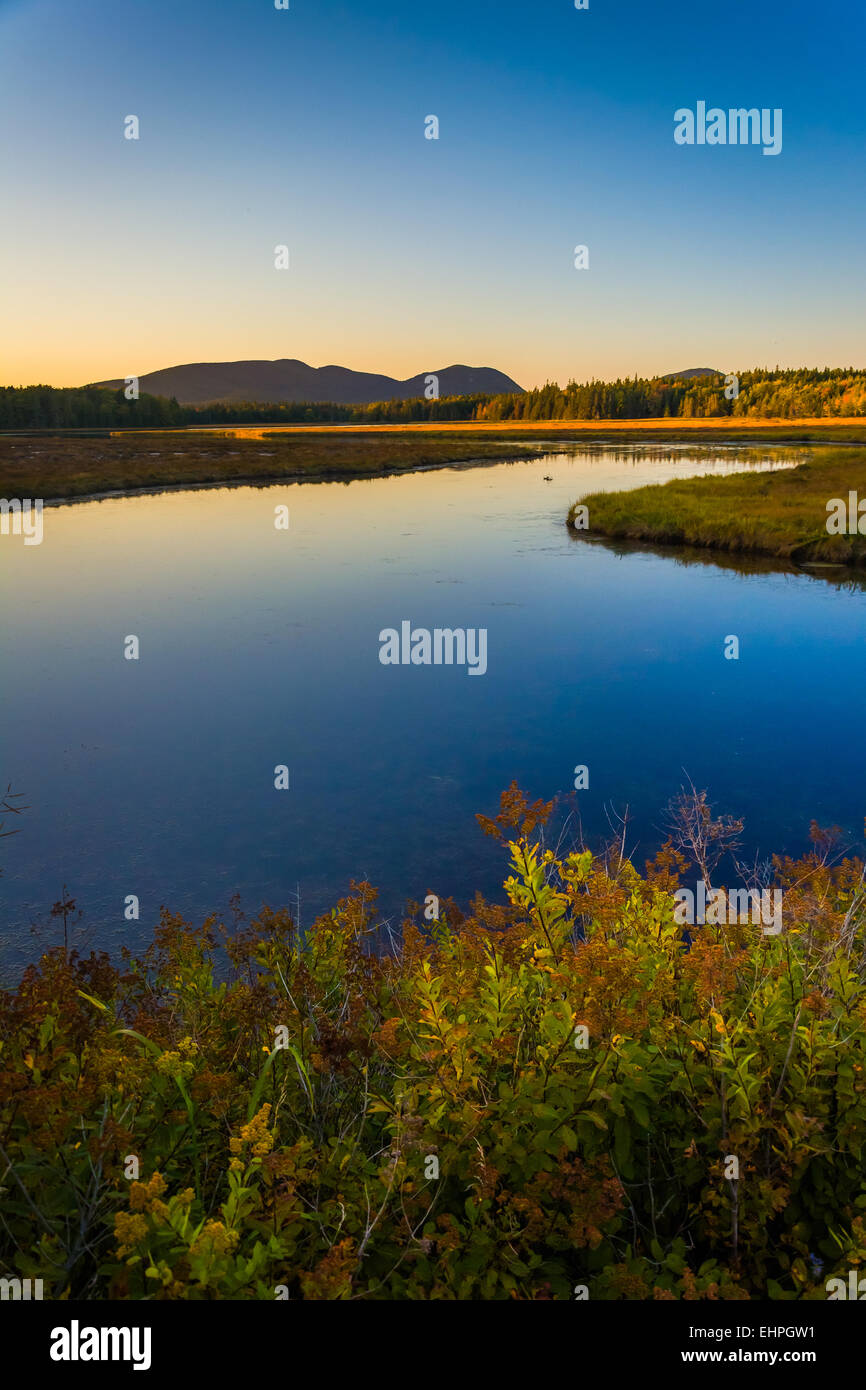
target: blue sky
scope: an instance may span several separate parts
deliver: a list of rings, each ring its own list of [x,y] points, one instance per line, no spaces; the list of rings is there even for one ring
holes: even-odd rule
[[[863,65],[866,16],[861,0],[732,0],[722,8],[601,0],[578,12],[570,0],[347,4],[297,0],[283,13],[269,0],[75,0],[0,0],[0,178],[5,195],[0,230],[0,382],[72,384],[195,360],[285,356],[407,376],[458,361],[498,366],[524,385],[708,365],[731,371],[755,365],[863,365],[866,205]],[[783,151],[776,159],[752,147],[679,147],[673,142],[674,110],[697,103],[783,109]],[[139,115],[141,140],[123,140],[123,119]],[[290,270],[274,270],[274,245],[290,246]],[[590,270],[574,270],[573,247],[590,246]],[[440,140],[424,140],[424,117],[439,117]]]

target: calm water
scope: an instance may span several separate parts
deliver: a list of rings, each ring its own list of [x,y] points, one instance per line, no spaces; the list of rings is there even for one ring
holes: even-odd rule
[[[44,544],[24,549],[20,538],[1,537],[4,734],[0,774],[30,805],[15,837],[0,841],[0,969],[8,975],[58,935],[46,916],[65,883],[85,915],[72,940],[81,948],[144,944],[162,903],[198,919],[239,892],[246,910],[299,897],[304,924],[361,876],[380,886],[383,915],[397,917],[406,898],[499,892],[506,864],[475,823],[474,812],[496,813],[499,792],[514,778],[534,797],[570,792],[575,764],[589,764],[590,788],[578,796],[586,836],[606,834],[609,809],[630,811],[638,862],[657,845],[663,808],[688,773],[721,810],[744,815],[750,852],[802,851],[812,816],[860,838],[866,804],[866,593],[803,575],[751,574],[638,550],[625,553],[570,536],[563,522],[569,505],[581,492],[747,466],[746,454],[679,449],[595,449],[509,464],[341,483],[186,491],[46,509]],[[461,668],[380,665],[378,634],[406,619],[416,627],[487,628],[488,670],[481,678]],[[141,897],[141,921],[124,922],[125,895]],[[127,634],[141,639],[140,661],[122,659]],[[275,765],[290,767],[290,791],[274,790]],[[740,636],[740,661],[722,657],[727,634]],[[274,529],[274,507],[290,507],[289,533]]]

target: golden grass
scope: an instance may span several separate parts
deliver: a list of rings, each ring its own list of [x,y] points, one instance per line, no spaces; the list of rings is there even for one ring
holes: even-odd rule
[[[786,437],[799,436],[806,432],[833,438],[836,434],[860,436],[866,444],[866,417],[835,418],[811,417],[802,419],[733,417],[687,419],[662,417],[629,420],[555,420],[478,422],[423,421],[393,424],[304,424],[237,426],[219,426],[217,432],[236,438],[264,439],[279,434],[390,433],[464,434],[473,432],[479,435],[507,433],[530,436],[658,432],[667,435],[681,433],[688,436],[704,433],[714,436],[734,437],[739,433],[758,434],[780,430]],[[140,433],[165,433],[165,431],[143,431]]]

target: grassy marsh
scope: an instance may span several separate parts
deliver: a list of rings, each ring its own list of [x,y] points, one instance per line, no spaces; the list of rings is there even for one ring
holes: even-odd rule
[[[546,441],[587,443],[615,439],[617,443],[802,443],[812,441],[866,444],[866,425],[819,422],[749,422],[732,426],[728,420],[688,422],[673,419],[653,421],[545,421],[483,425],[336,426],[240,427],[218,431],[160,430],[66,433],[35,432],[0,436],[0,495],[7,497],[38,497],[49,500],[188,484],[363,476],[475,460],[505,459],[531,453]]]
[[[807,461],[791,469],[678,480],[628,491],[588,494],[577,501],[569,512],[568,523],[574,530],[578,505],[587,506],[590,525],[574,534],[764,555],[799,564],[817,563],[866,566],[866,535],[827,533],[829,499],[846,499],[851,491],[866,499],[866,449],[820,449]]]

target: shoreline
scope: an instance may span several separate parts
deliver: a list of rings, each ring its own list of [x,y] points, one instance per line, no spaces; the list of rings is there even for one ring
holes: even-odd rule
[[[837,446],[820,450],[792,469],[733,474],[725,478],[703,477],[673,480],[620,493],[588,493],[571,506],[565,523],[575,538],[686,550],[698,554],[738,557],[759,557],[809,574],[817,570],[834,570],[856,575],[866,567],[866,534],[857,531],[831,532],[826,529],[830,499],[845,498],[858,487],[866,499],[866,448],[848,455]],[[587,508],[589,526],[576,525],[577,508]]]
[[[822,434],[829,430],[853,430],[859,432],[866,444],[866,416],[759,417],[723,415],[686,418],[673,416],[659,417],[572,419],[559,418],[491,421],[465,420],[436,420],[399,422],[309,422],[135,427],[125,428],[90,426],[66,429],[41,426],[0,431],[0,439],[34,437],[83,437],[98,438],[144,436],[180,437],[201,434],[257,438],[283,434],[332,434],[407,433],[449,434],[472,432],[480,435],[508,433],[532,435],[542,432],[586,434],[655,431],[665,436],[681,431],[686,437],[705,432],[712,435],[739,430],[747,434],[768,430],[808,431]]]
[[[669,421],[538,421],[516,426],[512,424],[445,426],[426,422],[405,426],[331,426],[239,427],[203,430],[6,434],[0,435],[0,494],[7,497],[39,497],[47,504],[62,504],[201,487],[288,484],[306,481],[348,481],[451,466],[470,466],[536,457],[545,447],[555,452],[573,443],[576,447],[671,446],[723,448],[771,446],[796,448],[832,445],[840,450],[866,446],[866,421],[854,424],[756,421],[742,428],[727,421]]]
[[[505,462],[531,461],[533,454],[517,455],[510,451],[498,457],[474,457],[387,468],[377,471],[299,473],[282,475],[252,475],[213,480],[171,482],[85,494],[74,494],[43,499],[45,508],[71,505],[88,502],[118,500],[176,492],[250,487],[267,488],[285,484],[293,486],[308,483],[349,483],[368,480],[374,480],[433,471],[491,466]]]

